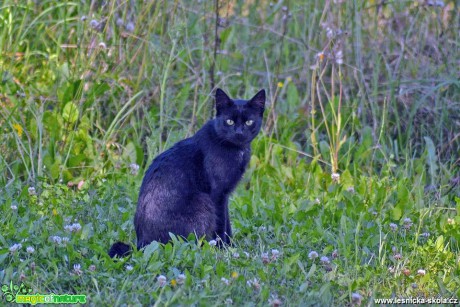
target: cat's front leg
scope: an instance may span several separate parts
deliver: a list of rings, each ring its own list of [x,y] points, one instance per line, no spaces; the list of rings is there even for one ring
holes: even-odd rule
[[[222,243],[229,244],[232,233],[229,214],[228,203],[228,195],[222,194],[218,196],[214,195],[214,202],[216,206],[217,220],[217,225],[216,236],[222,240]]]
[[[224,198],[223,203],[224,201],[225,219],[225,232],[223,238],[223,239],[226,244],[230,244],[231,242],[232,235],[232,231],[230,219],[228,204],[228,198],[227,194]]]

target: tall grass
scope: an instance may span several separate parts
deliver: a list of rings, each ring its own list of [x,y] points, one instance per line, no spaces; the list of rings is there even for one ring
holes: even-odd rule
[[[277,2],[264,1],[240,3],[229,1],[210,3],[111,1],[103,4],[96,2],[80,5],[73,2],[56,3],[51,0],[17,6],[7,1],[1,7],[2,96],[1,123],[5,137],[2,143],[2,181],[9,182],[14,172],[22,180],[32,181],[42,174],[53,180],[75,180],[129,161],[143,165],[155,154],[185,134],[186,127],[195,129],[212,114],[212,83],[228,89],[233,96],[249,96],[259,88],[267,88],[273,108],[267,120],[268,128],[281,116],[297,122],[290,137],[298,150],[331,162],[331,172],[347,169],[367,126],[372,132],[373,158],[367,161],[367,171],[378,170],[383,164],[378,161],[379,152],[399,163],[406,163],[406,157],[421,156],[426,148],[425,138],[434,142],[437,160],[458,166],[455,156],[459,149],[458,118],[459,85],[458,80],[458,33],[453,26],[459,19],[456,3],[451,0],[438,7],[416,2],[386,3],[351,1]],[[125,105],[136,97],[132,108]]]

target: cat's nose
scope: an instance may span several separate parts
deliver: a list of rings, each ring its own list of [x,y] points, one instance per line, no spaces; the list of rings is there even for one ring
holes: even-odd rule
[[[235,134],[238,136],[242,136],[243,134],[242,128],[241,127],[237,127],[235,131]]]

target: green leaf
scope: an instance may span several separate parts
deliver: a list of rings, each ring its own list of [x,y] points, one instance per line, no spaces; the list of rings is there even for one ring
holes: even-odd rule
[[[77,106],[72,102],[68,102],[65,106],[62,113],[62,116],[65,121],[71,123],[69,124],[73,124],[77,121],[79,114],[79,112]]]
[[[443,235],[441,235],[436,239],[435,246],[435,247],[437,251],[442,251],[444,248],[444,239]]]
[[[430,137],[424,137],[424,139],[426,143],[426,150],[427,152],[426,163],[429,169],[430,178],[431,182],[429,183],[434,184],[434,180],[436,177],[436,173],[438,169],[436,151],[435,145]]]
[[[289,108],[290,109],[285,111],[288,112],[289,112],[294,109],[294,107],[298,104],[300,100],[298,91],[295,84],[291,82],[291,83],[288,84],[287,89],[287,105]]]
[[[391,211],[391,218],[394,220],[398,220],[400,219],[402,215],[402,211],[401,204],[396,205]]]
[[[4,253],[6,254],[0,255],[0,264],[2,264],[5,260],[6,259],[7,259],[9,254],[8,253]]]
[[[143,257],[144,261],[146,261],[147,262],[151,257],[153,253],[159,249],[159,243],[155,241],[153,241],[153,242],[146,246],[144,250]]]

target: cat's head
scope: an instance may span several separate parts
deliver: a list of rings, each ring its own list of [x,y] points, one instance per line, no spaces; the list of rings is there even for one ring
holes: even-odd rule
[[[216,117],[214,121],[215,129],[217,135],[222,140],[238,146],[243,146],[249,144],[256,136],[260,130],[262,123],[263,115],[265,107],[265,90],[260,90],[252,99],[248,100],[231,99],[223,90],[217,89],[215,94],[216,106]]]

